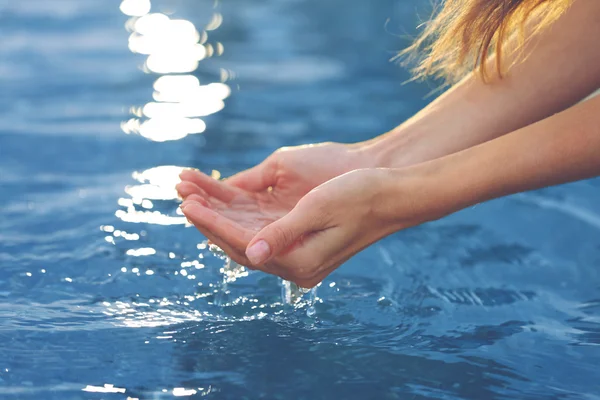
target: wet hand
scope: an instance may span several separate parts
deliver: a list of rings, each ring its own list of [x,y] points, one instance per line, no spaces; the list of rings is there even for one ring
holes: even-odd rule
[[[182,182],[176,186],[179,194],[184,200],[194,200],[224,217],[251,231],[257,232],[270,223],[277,220],[294,208],[299,199],[315,187],[332,178],[354,169],[361,168],[372,162],[371,157],[363,151],[360,145],[349,145],[337,143],[324,143],[320,144],[281,148],[260,164],[223,181],[216,180],[196,170],[184,170],[180,176]],[[203,232],[212,242],[217,243],[215,234],[211,232]]]
[[[180,176],[182,182],[177,185],[178,192],[185,202],[192,202],[205,208],[210,215],[218,219],[223,226],[227,226],[231,222],[235,221],[235,226],[247,232],[257,232],[267,225],[277,220],[289,212],[293,206],[289,205],[292,201],[285,196],[275,196],[272,190],[253,192],[236,187],[215,179],[199,171],[190,169],[182,172]],[[228,245],[226,241],[222,240],[215,231],[203,229],[196,225],[211,242],[216,244],[232,257],[235,261],[239,262],[240,258],[236,255],[235,246]]]
[[[431,217],[426,201],[415,199],[409,184],[403,186],[387,169],[363,169],[353,171],[331,180],[311,191],[298,202],[295,207],[257,232],[230,218],[226,214],[209,208],[193,199],[187,199],[182,205],[183,213],[205,235],[212,235],[215,243],[221,247],[238,263],[276,275],[308,288],[316,285],[349,258],[372,243],[397,230],[423,222]]]
[[[294,207],[300,198],[319,185],[335,177],[356,169],[371,167],[374,161],[371,156],[365,152],[360,144],[350,145],[332,142],[282,148],[278,150],[257,166],[237,174],[225,180],[227,184],[252,193],[260,193],[268,190],[272,192],[271,196],[277,198],[279,202],[287,205],[290,210]]]

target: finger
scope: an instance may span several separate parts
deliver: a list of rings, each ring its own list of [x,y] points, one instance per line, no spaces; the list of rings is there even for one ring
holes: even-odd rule
[[[309,206],[303,206],[299,203],[292,211],[276,221],[268,225],[256,234],[249,244],[246,250],[246,256],[255,266],[263,264],[272,258],[288,249],[303,237],[311,234],[324,228],[323,219],[319,217],[320,212]]]
[[[212,232],[202,225],[196,224],[192,221],[190,221],[209,241],[211,243],[217,246],[223,250],[230,258],[239,264],[246,266],[251,264],[242,251],[237,250],[231,246],[225,241],[217,235]]]
[[[207,199],[195,193],[193,193],[186,197],[185,200],[188,200],[197,202],[208,208],[211,208],[211,205]]]
[[[271,186],[275,186],[276,180],[276,162],[268,159],[262,163],[254,167],[234,175],[226,179],[225,182],[230,185],[252,192],[260,192],[265,190]]]
[[[236,196],[240,194],[239,190],[231,186],[200,172],[200,171],[187,169],[183,171],[180,175],[181,180],[193,183],[200,188],[204,190],[207,194],[227,203],[231,202]]]
[[[254,235],[253,232],[241,226],[235,222],[213,210],[191,200],[187,200],[182,203],[181,208],[184,214],[195,226],[203,231],[208,231],[219,237],[231,247],[243,254],[246,247]]]
[[[185,200],[187,198],[192,195],[195,195],[206,200],[208,197],[207,193],[202,189],[196,185],[192,183],[187,181],[183,181],[176,185],[176,189],[181,198]]]
[[[222,202],[214,198],[209,197],[203,190],[194,185],[195,188],[201,192],[196,193],[192,193],[184,197],[184,200],[192,200],[198,202],[204,206],[209,208],[213,208],[223,204]],[[190,182],[186,184],[193,185]]]

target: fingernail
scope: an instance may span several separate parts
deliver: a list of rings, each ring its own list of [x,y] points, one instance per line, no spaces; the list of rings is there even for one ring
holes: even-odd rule
[[[260,240],[254,244],[246,250],[246,255],[253,265],[259,265],[265,261],[270,255],[270,247],[268,243],[264,240]]]
[[[180,177],[186,173],[187,172],[194,171],[194,169],[192,168],[185,168],[179,173],[179,177]]]
[[[184,210],[185,210],[185,208],[194,203],[194,200],[189,199],[185,199],[180,206],[181,209]]]

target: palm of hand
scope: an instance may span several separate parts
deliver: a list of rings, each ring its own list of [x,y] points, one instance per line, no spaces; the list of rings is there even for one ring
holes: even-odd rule
[[[249,230],[257,232],[269,224],[279,219],[289,212],[291,208],[286,207],[286,203],[281,202],[279,199],[269,193],[261,193],[257,194],[251,193],[241,193],[228,203],[209,197],[208,201],[212,209],[224,217],[236,222],[243,227]]]
[[[215,180],[197,171],[185,171],[181,176],[183,182],[178,187],[179,194],[185,199],[192,194],[197,201],[203,199],[214,211],[250,230],[257,231],[291,211],[300,199],[314,188],[331,179],[352,169],[356,156],[351,156],[347,147],[339,144],[327,143],[327,144],[304,146],[293,148],[285,148],[274,154],[261,171],[265,185],[256,185],[246,171],[223,182]]]
[[[198,171],[186,170],[180,175],[182,182],[176,188],[183,199],[195,201],[212,210],[203,217],[213,220],[213,229],[209,228],[207,224],[194,224],[207,238],[227,252],[237,263],[249,265],[244,255],[246,246],[257,232],[289,213],[306,194],[319,185],[337,176],[363,166],[365,162],[358,153],[354,152],[344,145],[329,143],[327,144],[304,146],[293,148],[285,148],[275,153],[261,165],[232,177],[224,181],[218,181]],[[217,227],[221,234],[216,233]]]
[[[343,200],[348,196],[359,200],[361,208],[372,202],[371,190],[365,185],[374,180],[368,176],[364,178],[354,173],[327,182],[301,199],[291,211],[285,197],[276,197],[269,191],[258,193],[250,193],[211,178],[197,171],[185,171],[182,175],[183,182],[177,188],[185,199],[182,209],[187,218],[212,242],[221,248],[236,262],[252,269],[258,269],[296,283],[302,287],[312,287],[323,279],[346,259],[360,249],[365,239],[364,230],[360,218],[347,222],[344,217],[348,215],[348,204]],[[273,222],[260,234],[267,243],[273,245],[269,260],[250,262],[245,253],[249,243],[257,241],[257,231]],[[358,245],[347,246],[358,237],[362,240]],[[339,217],[334,220],[329,217],[335,213]],[[288,222],[276,221],[282,217]],[[325,212],[320,205],[326,205]]]
[[[256,193],[232,186],[207,176],[198,171],[189,170],[182,173],[182,182],[176,188],[183,199],[195,200],[219,214],[223,217],[235,222],[247,230],[257,232],[267,225],[286,215],[295,205],[301,197],[295,191],[277,190],[267,190]]]

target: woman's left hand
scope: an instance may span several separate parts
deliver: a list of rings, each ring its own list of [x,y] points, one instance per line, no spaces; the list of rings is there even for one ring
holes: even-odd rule
[[[319,186],[304,196],[290,212],[265,227],[257,233],[248,229],[194,200],[185,200],[181,207],[187,218],[203,233],[223,249],[238,263],[276,275],[306,288],[315,286],[350,257],[376,241],[398,230],[426,221],[437,216],[432,208],[428,206],[427,196],[423,199],[417,198],[422,192],[414,187],[415,179],[405,178],[389,169],[361,169],[344,174]]]

